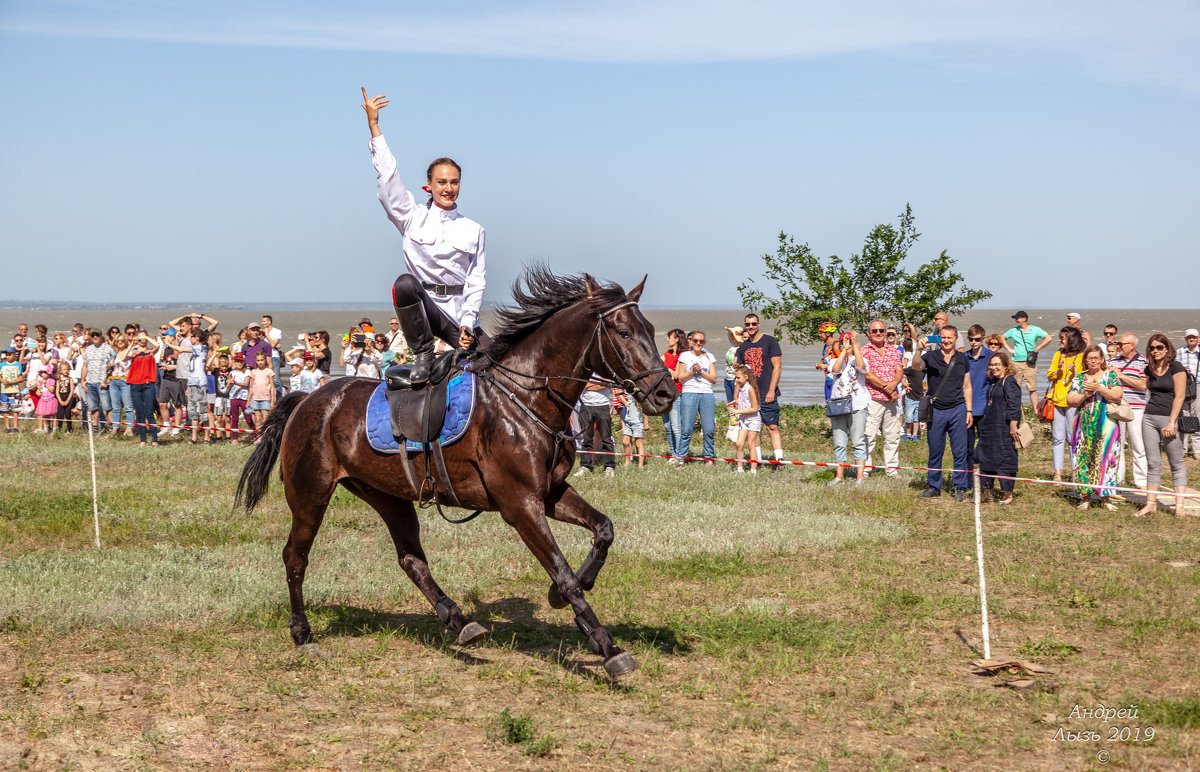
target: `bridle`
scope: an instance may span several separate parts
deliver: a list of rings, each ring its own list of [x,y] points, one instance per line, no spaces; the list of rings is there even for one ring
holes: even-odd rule
[[[612,380],[641,403],[647,400],[647,395],[636,382],[653,374],[654,370],[632,373],[623,358],[616,354],[616,344],[604,323],[606,318],[620,309],[637,305],[637,301],[626,300],[596,315],[596,324],[592,337],[601,361]],[[499,389],[533,421],[543,431],[559,440],[572,442],[582,435],[555,430],[549,426],[513,392],[496,381],[489,370],[496,369],[503,373],[520,386],[512,376],[524,378],[534,381],[541,381],[543,385],[534,389],[545,390],[556,402],[570,410],[575,408],[550,387],[550,381],[560,381],[590,383],[595,379],[567,376],[547,376],[524,373],[504,365],[481,351],[481,356],[489,361],[488,368],[476,371],[477,375],[485,378]],[[624,375],[618,372],[605,354],[603,344],[606,339]],[[659,385],[664,377],[671,378],[670,372],[664,368],[651,387],[651,391]],[[557,442],[554,456],[557,456]]]
[[[621,376],[608,360],[604,353],[604,348],[601,336],[602,331],[611,348],[616,352],[616,344],[604,323],[605,318],[611,314],[625,307],[638,305],[636,301],[627,300],[610,309],[598,314],[594,337],[601,361],[611,377],[620,384],[622,389],[634,396],[640,404],[648,401],[648,395],[638,386],[636,382],[654,373],[654,370],[647,370],[632,375],[624,359],[617,357],[618,362],[625,373],[625,377]],[[652,386],[651,391],[659,385],[664,377],[670,377],[670,372],[663,368]]]

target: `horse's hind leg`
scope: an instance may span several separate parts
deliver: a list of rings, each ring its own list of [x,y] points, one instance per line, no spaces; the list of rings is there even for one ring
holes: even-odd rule
[[[310,549],[322,522],[336,483],[331,481],[322,484],[315,480],[315,474],[311,477],[294,477],[285,484],[286,497],[293,516],[291,530],[283,552],[283,561],[285,565],[291,610],[289,629],[294,642],[298,646],[313,642],[312,632],[304,610],[303,585]],[[303,478],[303,483],[293,482]]]
[[[527,506],[501,509],[501,514],[508,523],[515,528],[524,542],[549,575],[560,593],[576,612],[575,623],[586,638],[591,651],[604,657],[604,668],[612,677],[634,671],[638,666],[632,656],[615,645],[611,635],[602,625],[586,600],[580,580],[571,569],[557,544],[546,520],[542,502],[530,502]]]
[[[556,501],[553,497],[546,502],[546,513],[548,517],[588,529],[593,533],[593,543],[591,549],[575,574],[583,590],[589,591],[593,588],[598,575],[606,560],[608,550],[613,541],[614,533],[611,519],[587,503],[572,486],[564,485]],[[548,602],[554,608],[563,608],[569,603],[559,591],[556,583],[552,582],[548,594]]]
[[[464,646],[487,636],[488,630],[478,623],[468,620],[456,603],[445,594],[433,578],[420,542],[420,527],[413,503],[408,500],[394,497],[360,483],[345,481],[343,486],[364,500],[378,512],[389,530],[396,548],[399,563],[410,579],[425,596],[433,607],[438,618],[448,629],[457,635],[457,643]]]

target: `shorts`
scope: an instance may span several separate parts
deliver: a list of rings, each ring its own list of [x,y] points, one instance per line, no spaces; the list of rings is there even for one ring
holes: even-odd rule
[[[644,434],[644,422],[640,418],[630,422],[622,419],[622,432],[624,436],[628,436],[637,439],[643,438]]]
[[[212,392],[208,392],[206,395],[206,404],[211,406],[215,404],[216,394]]]
[[[269,398],[264,400],[251,400],[248,407],[252,410],[271,410],[271,402]]]
[[[759,414],[762,424],[766,426],[778,426],[780,410],[778,400],[768,403],[760,403]]]
[[[188,419],[192,422],[199,422],[203,416],[207,411],[205,399],[206,393],[206,387],[203,385],[189,385],[187,388],[187,409]]]
[[[744,430],[752,432],[761,432],[762,428],[762,420],[760,414],[757,413],[752,415],[748,414],[737,415],[737,427],[739,431]]]
[[[227,416],[231,415],[231,399],[227,397],[218,397],[215,395],[209,395],[213,397],[212,407],[214,416]]]
[[[919,407],[919,397],[906,397],[904,402],[903,421],[906,423],[918,423]]]
[[[185,402],[185,391],[186,383],[173,379],[168,379],[164,378],[159,384],[157,395],[157,402],[178,406],[182,406]]]
[[[82,384],[82,388],[85,406],[89,412],[96,412],[98,411],[107,413],[110,409],[107,392],[98,382],[93,384]]]
[[[1019,362],[1013,361],[1012,366],[1015,376],[1019,385],[1024,385],[1027,392],[1037,392],[1037,370],[1024,362]]]
[[[19,412],[21,403],[19,394],[12,395],[8,394],[0,394],[0,413],[10,412],[15,413]]]

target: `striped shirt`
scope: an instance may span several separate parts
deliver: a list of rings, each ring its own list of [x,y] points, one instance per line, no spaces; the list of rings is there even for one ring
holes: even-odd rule
[[[1117,357],[1109,361],[1110,366],[1117,370],[1123,375],[1131,378],[1144,379],[1148,360],[1140,354],[1136,354],[1134,358],[1127,360],[1122,357]],[[1122,387],[1125,397],[1131,408],[1138,409],[1145,409],[1147,402],[1147,392],[1143,390],[1137,390],[1123,383]]]
[[[1175,358],[1185,369],[1198,379],[1200,379],[1200,346],[1194,353],[1185,346],[1177,349]]]

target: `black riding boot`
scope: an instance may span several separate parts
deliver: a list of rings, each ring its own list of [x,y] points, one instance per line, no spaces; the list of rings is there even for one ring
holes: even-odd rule
[[[422,301],[405,307],[395,307],[397,319],[409,346],[414,353],[415,358],[410,375],[410,382],[415,386],[428,383],[433,358],[434,344],[433,336]]]

